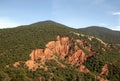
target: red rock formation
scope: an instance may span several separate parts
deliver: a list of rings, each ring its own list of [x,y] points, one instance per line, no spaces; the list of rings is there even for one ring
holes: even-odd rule
[[[70,44],[70,38],[68,37],[62,37],[62,38],[59,36],[57,36],[57,41],[53,41],[49,42],[46,46],[46,48],[49,48],[46,50],[50,49],[49,52],[53,54],[53,53],[56,54],[54,53],[58,54],[61,58],[64,58],[69,52],[71,42]]]
[[[78,45],[83,45],[84,44],[82,40],[78,39],[76,39],[76,43],[80,44]]]
[[[85,46],[85,48],[90,54],[90,56],[94,56],[95,53],[90,46]]]
[[[81,72],[88,73],[90,71],[83,65],[82,65],[77,69]]]
[[[45,59],[52,59],[54,55],[53,56],[54,52],[48,48],[45,48],[44,55],[45,55]]]
[[[75,52],[72,56],[68,57],[68,61],[72,64],[74,64],[81,65],[87,58],[87,57],[83,51],[81,50],[79,50]]]
[[[38,63],[37,63],[33,60],[29,60],[25,62],[25,65],[29,68],[27,69],[36,70],[38,67]]]
[[[109,70],[108,69],[108,64],[105,64],[102,69],[102,73],[101,71],[100,75],[105,75],[103,74],[108,75]]]
[[[16,62],[12,65],[16,68],[21,64],[18,62]]]
[[[110,81],[99,76],[97,77],[99,81]]]
[[[74,50],[75,52],[80,49],[77,45],[75,45]]]
[[[46,43],[46,47],[50,49],[51,50],[55,49],[56,43],[55,41],[51,41],[50,43],[49,41],[47,45]]]
[[[71,39],[68,37],[62,37],[61,39],[59,35],[57,38],[55,49],[57,54],[62,58],[64,58],[69,52],[70,47],[71,43]]]
[[[80,65],[87,59],[87,55],[85,55],[85,53],[76,45],[78,44],[83,45],[83,41],[82,41],[78,39],[77,40],[73,42],[72,39],[71,39],[68,37],[63,37],[57,36],[57,41],[51,41],[46,44],[46,48],[44,49],[39,49],[33,50],[31,54],[30,53],[31,60],[29,60],[24,64],[30,69],[37,69],[38,67],[38,63],[37,65],[36,60],[40,59],[41,63],[44,64],[45,60],[49,60],[53,59],[56,60],[55,58],[55,54],[59,54],[57,55],[64,59],[66,59],[69,63],[74,64]],[[58,64],[62,66],[60,67],[65,67],[64,65],[57,61]],[[64,57],[68,56],[67,57],[67,58]],[[71,47],[73,48],[72,50]],[[75,46],[73,47],[71,46]],[[73,50],[74,48],[74,52]],[[68,55],[69,54],[71,55]]]
[[[107,76],[109,71],[108,70],[108,64],[105,64],[103,67],[101,72],[99,76],[97,77],[99,81],[110,81],[108,80],[103,78],[101,75],[106,75]]]
[[[41,59],[40,61],[42,65],[43,63],[44,65],[45,57],[44,50],[42,49],[35,49],[37,50],[33,50],[30,55],[31,59],[25,62],[25,66],[29,68],[28,69],[36,70],[38,67],[38,63],[36,63],[36,60]]]
[[[37,60],[39,58],[45,58],[43,57],[44,55],[44,50],[42,49],[35,49],[37,50],[33,50],[31,54],[30,53],[31,60]]]
[[[78,39],[77,38],[76,43],[84,47],[84,49],[85,49],[89,52],[90,56],[93,56],[95,54],[91,47],[89,46],[84,45],[84,42],[82,40]]]

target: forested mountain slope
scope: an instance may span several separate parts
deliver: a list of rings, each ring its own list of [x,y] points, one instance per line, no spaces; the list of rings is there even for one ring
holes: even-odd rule
[[[99,37],[94,37],[94,35],[85,32],[80,30],[71,28],[61,24],[49,20],[49,21],[38,22],[33,24],[23,26],[15,27],[17,28],[0,29],[0,81],[108,81],[106,80],[113,81],[119,81],[120,79],[120,50],[119,52],[120,47],[120,43],[116,44],[101,40]],[[105,33],[103,34],[107,36],[110,34],[111,35],[120,36],[113,33]],[[111,40],[113,41],[113,39],[111,36]],[[103,29],[102,31],[107,31]],[[110,38],[108,36],[107,40]],[[104,39],[104,37],[101,38]]]
[[[90,34],[90,35],[98,37],[108,42],[113,43],[120,43],[120,31],[116,31],[108,29],[108,28],[96,26],[89,26],[91,27],[83,28],[78,29],[82,32],[87,33],[85,34]]]

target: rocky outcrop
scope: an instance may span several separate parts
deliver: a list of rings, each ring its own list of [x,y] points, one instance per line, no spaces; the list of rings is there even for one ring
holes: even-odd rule
[[[86,73],[91,72],[83,65],[81,65],[78,69],[78,71]]]
[[[76,43],[78,43],[80,45],[84,45],[84,42],[82,40],[78,39],[76,39]]]
[[[33,60],[29,60],[25,62],[25,65],[29,68],[27,69],[36,70],[38,67],[38,63],[37,63]]]
[[[59,35],[57,38],[55,49],[56,50],[56,54],[57,54],[62,58],[63,58],[69,53],[71,44],[72,44],[72,40],[68,37],[62,37],[62,39]]]
[[[91,47],[91,46],[86,45],[86,43],[85,43],[81,40],[80,39],[76,39],[75,43],[76,41],[76,45],[77,43],[80,47],[81,45],[85,50],[89,52],[90,55],[88,56],[94,56],[95,54],[95,53]]]
[[[69,57],[68,58],[68,62],[70,62],[72,64],[80,65],[87,59],[87,55],[85,55],[85,53],[81,50],[80,49],[78,50],[73,54]]]
[[[40,59],[40,61],[43,65],[44,63],[45,58],[44,51],[43,49],[35,49],[37,50],[33,50],[30,55],[30,57],[31,59],[25,62],[25,66],[29,68],[28,69],[36,70],[38,67],[38,63],[36,61]]]
[[[88,51],[90,55],[88,56],[94,56],[95,54],[95,53],[91,47],[89,46],[85,46],[84,48]]]
[[[105,64],[103,67],[101,72],[100,75],[108,75],[109,70],[108,69],[108,64]]]
[[[33,50],[30,55],[32,61],[33,60],[38,60],[40,58],[44,59],[44,50],[42,49],[36,49],[38,50]]]
[[[102,68],[102,70],[99,76],[97,77],[99,81],[110,81],[102,77],[102,75],[106,75],[107,76],[109,72],[108,68],[108,64],[105,64]]]
[[[99,76],[97,77],[99,81],[110,81]]]
[[[57,36],[57,40],[55,41],[51,41],[46,44],[46,48],[44,49],[37,49],[32,51],[30,55],[31,59],[27,61],[26,61],[25,65],[30,69],[37,69],[38,67],[37,59],[38,60],[40,60],[40,63],[43,64],[44,64],[46,60],[51,60],[51,59],[56,61],[61,67],[65,67],[65,65],[64,65],[58,61],[57,62],[56,55],[63,59],[67,60],[70,63],[74,65],[76,65],[80,66],[80,71],[84,72],[82,71],[88,72],[85,67],[79,65],[83,65],[81,64],[87,59],[87,55],[84,52],[84,51],[79,48],[80,44],[82,46],[84,46],[84,42],[82,40],[78,39],[77,39],[73,41],[71,38],[67,37],[63,37]]]
[[[18,62],[16,62],[12,65],[16,68],[21,64]]]

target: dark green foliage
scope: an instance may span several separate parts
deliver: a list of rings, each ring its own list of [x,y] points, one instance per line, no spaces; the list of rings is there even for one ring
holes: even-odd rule
[[[32,79],[28,77],[26,72],[25,69],[19,68],[15,69],[17,68],[7,68],[9,69],[5,69],[7,70],[5,71],[11,79],[10,81],[32,81]]]
[[[48,75],[46,76],[49,76],[44,78],[47,79],[48,81],[48,79],[52,81],[96,81],[95,76],[92,76],[92,75],[88,73],[88,74],[83,73],[79,73],[75,68],[76,67],[67,64],[66,67],[70,67],[68,68],[63,68],[58,65],[57,64],[54,60],[50,60],[52,61],[49,61],[46,63],[48,67],[49,66],[52,68],[49,68]]]
[[[105,65],[100,61],[98,60],[94,57],[89,57],[84,63],[84,64],[90,71],[100,73],[101,72],[101,68]]]
[[[104,40],[105,41],[113,43],[120,43],[120,31],[114,31],[103,27],[95,26],[91,26],[87,28],[82,28],[78,30],[80,31],[87,34],[94,36],[95,36]]]
[[[44,63],[48,66],[58,66],[57,62],[54,60],[48,60],[48,61]]]
[[[120,67],[117,67],[113,65],[109,64],[108,70],[109,68],[109,73],[107,77],[110,81],[119,81],[120,79]]]
[[[9,77],[8,76],[4,71],[0,70],[0,81],[8,81]]]

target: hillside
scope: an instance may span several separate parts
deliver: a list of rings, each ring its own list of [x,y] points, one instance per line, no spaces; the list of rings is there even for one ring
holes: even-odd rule
[[[50,21],[47,21],[39,22],[24,26],[20,26],[15,28],[4,29],[0,29],[0,81],[109,81],[119,81],[120,79],[120,44],[112,44],[106,41],[104,41],[98,38],[91,34],[84,32],[80,32],[81,30],[71,28],[56,22],[48,20]],[[111,34],[116,36],[118,36],[113,33]],[[108,36],[109,34],[104,33]],[[111,40],[113,39],[112,37]]]
[[[89,26],[91,27],[84,28],[80,28],[79,31],[83,32],[90,35],[98,37],[104,40],[105,41],[112,43],[120,43],[120,31],[116,31],[108,29],[108,28],[96,26]]]

